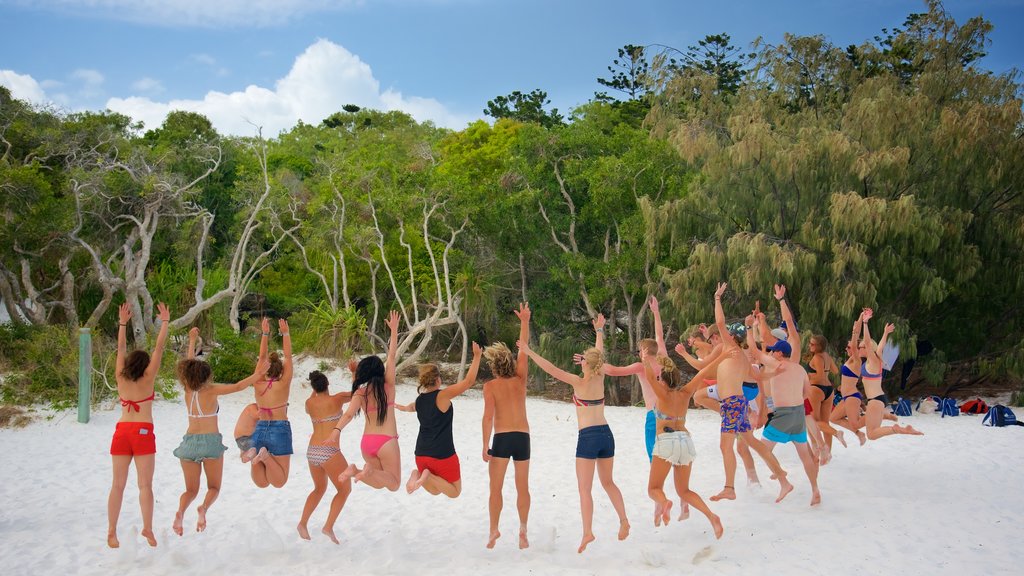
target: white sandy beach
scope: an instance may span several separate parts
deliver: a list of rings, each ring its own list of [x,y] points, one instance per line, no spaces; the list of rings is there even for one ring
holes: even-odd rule
[[[294,528],[311,484],[304,455],[311,427],[301,405],[309,393],[304,374],[316,364],[306,360],[297,368],[290,409],[295,441],[289,483],[281,490],[254,487],[231,436],[236,416],[253,397],[252,390],[221,398],[220,427],[228,447],[221,497],[209,511],[207,532],[195,534],[195,503],[187,512],[183,538],[170,530],[183,482],[179,462],[171,453],[187,426],[181,402],[157,401],[153,406],[158,450],[154,483],[157,548],[151,549],[138,535],[141,523],[133,468],[121,515],[118,551],[105,547],[106,503],[110,480],[109,444],[121,408],[113,402],[94,410],[90,424],[78,424],[75,412],[38,412],[36,421],[24,429],[0,429],[6,459],[0,477],[0,563],[4,574],[355,574],[626,574],[723,574],[727,575],[1008,574],[1018,565],[1024,498],[1016,472],[1024,468],[1024,427],[983,428],[980,415],[941,419],[938,415],[915,415],[906,419],[925,432],[925,437],[892,437],[845,449],[837,445],[833,462],[821,470],[822,505],[812,510],[807,482],[793,448],[782,445],[775,450],[797,488],[782,504],[774,503],[777,489],[760,462],[761,488],[747,488],[740,464],[736,501],[709,503],[725,524],[725,536],[716,542],[705,518],[694,509],[689,519],[656,529],[646,489],[648,466],[643,445],[643,409],[610,407],[605,411],[616,438],[615,478],[624,496],[633,531],[625,542],[616,541],[617,518],[595,478],[595,541],[583,555],[575,553],[581,533],[574,465],[576,426],[572,405],[532,398],[527,401],[532,432],[530,549],[516,548],[517,519],[511,469],[506,484],[501,538],[494,550],[487,550],[487,467],[481,459],[480,419],[483,406],[479,386],[455,401],[455,441],[462,462],[463,496],[455,500],[418,493],[375,491],[357,483],[336,527],[342,545],[336,546],[319,534],[332,488],[310,522],[311,542],[300,540]],[[706,499],[723,485],[717,414],[692,409],[687,422],[699,452],[690,485]],[[397,414],[405,476],[411,470],[418,423],[414,414]],[[342,451],[351,461],[361,464],[358,445],[363,420],[357,419],[342,435]],[[416,388],[401,384],[397,401],[411,402]],[[335,372],[331,390],[347,388],[349,380]]]

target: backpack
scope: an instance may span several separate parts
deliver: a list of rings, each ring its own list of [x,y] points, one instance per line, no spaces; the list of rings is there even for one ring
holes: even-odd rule
[[[897,402],[892,412],[897,416],[903,417],[912,415],[912,408],[910,402],[904,398],[900,397]]]
[[[919,413],[926,414],[934,414],[938,409],[940,399],[933,396],[923,398],[923,399],[918,402],[916,409]]]
[[[1015,425],[1024,426],[1024,423],[1017,420],[1015,415],[1011,409],[1003,405],[997,404],[990,409],[983,420],[982,424],[988,426],[1001,427]]]
[[[959,408],[962,413],[973,414],[981,414],[989,412],[989,406],[984,401],[977,397],[975,400],[970,400],[961,404]]]
[[[947,416],[955,417],[960,415],[960,411],[954,398],[943,398],[940,403],[941,414],[943,418]]]

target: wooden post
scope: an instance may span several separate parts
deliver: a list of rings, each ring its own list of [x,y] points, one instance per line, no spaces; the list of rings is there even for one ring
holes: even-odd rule
[[[78,421],[81,423],[88,423],[90,418],[90,411],[92,380],[92,360],[91,337],[90,328],[85,327],[79,329],[79,389],[78,412]]]

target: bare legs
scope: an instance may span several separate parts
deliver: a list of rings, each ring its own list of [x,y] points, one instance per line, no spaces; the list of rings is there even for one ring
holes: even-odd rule
[[[207,491],[203,502],[197,509],[198,518],[196,528],[196,532],[202,532],[207,528],[206,514],[214,501],[218,498],[223,474],[223,458],[204,460],[200,463],[180,459],[186,488],[179,498],[179,507],[172,526],[175,533],[180,536],[183,534],[183,517],[187,508],[198,495],[201,473],[205,471],[207,482]]]
[[[769,446],[758,439],[748,430],[739,435],[759,456],[768,466],[773,473],[772,478],[780,481],[780,492],[776,502],[780,502],[793,488],[786,478],[787,474],[770,450]],[[736,465],[736,461],[733,452],[733,444],[736,440],[737,435],[733,432],[726,432],[721,434],[720,448],[722,452],[726,470],[726,484],[723,490],[718,494],[710,497],[713,502],[724,499],[735,499],[734,481]]]
[[[337,545],[339,541],[334,532],[334,525],[351,491],[351,482],[347,479],[343,481],[337,477],[347,468],[348,464],[343,455],[335,454],[320,467],[309,465],[310,474],[314,484],[313,489],[307,497],[297,530],[302,539],[310,540],[307,524],[313,512],[317,507],[326,491],[328,478],[333,483],[337,491],[331,502],[329,513],[321,532]]]
[[[593,501],[592,492],[594,471],[596,467],[602,485],[619,517],[620,525],[618,537],[621,541],[628,537],[630,527],[625,512],[624,504],[620,491],[613,481],[612,475],[614,458],[590,459],[576,458],[576,468],[583,528],[583,536],[577,552],[581,553],[586,550],[587,545],[595,539],[592,528],[593,512]]]
[[[132,456],[112,455],[112,465],[113,471],[111,488],[108,498],[108,530],[107,543],[110,548],[119,548],[119,543],[117,536],[117,524],[122,503],[124,491],[127,483],[127,477]]]
[[[450,498],[457,498],[461,492],[461,480],[451,483],[432,473],[427,468],[421,472],[417,468],[414,468],[406,484],[407,493],[412,493],[421,487],[432,495],[444,494]]]
[[[283,487],[287,481],[290,465],[290,455],[284,455],[278,456],[269,454],[266,448],[261,448],[251,462],[251,476],[253,481],[258,487],[263,488],[271,485],[277,488]]]
[[[340,475],[339,480],[345,480],[350,478],[376,489],[386,488],[390,491],[397,491],[401,483],[401,462],[399,446],[396,439],[391,439],[382,446],[375,456],[363,451],[364,467],[361,471],[353,464],[349,465],[345,472]]]
[[[155,464],[155,454],[130,456],[122,455],[112,455],[112,462],[113,473],[111,489],[108,498],[108,530],[107,543],[110,548],[119,548],[119,541],[117,537],[117,525],[126,485],[129,466],[134,458],[137,472],[137,481],[139,489],[139,499],[143,522],[143,529],[141,533],[154,548],[157,544],[152,528],[153,504],[154,500],[152,488],[152,481]]]
[[[887,436],[895,434],[924,435],[921,432],[908,425],[906,426],[896,425],[884,427],[881,424],[885,407],[884,403],[877,401],[868,401],[867,406],[866,422],[867,434],[868,439],[875,440]]]

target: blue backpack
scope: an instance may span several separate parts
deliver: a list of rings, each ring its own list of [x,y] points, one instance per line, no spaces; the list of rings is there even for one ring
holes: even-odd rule
[[[983,420],[982,424],[988,426],[1000,427],[1016,425],[1024,426],[1024,422],[1018,421],[1012,410],[1006,406],[997,404],[990,409]]]
[[[940,403],[940,406],[942,417],[950,416],[953,417],[961,415],[955,399],[951,398],[943,398]]]
[[[910,402],[904,398],[900,397],[897,402],[892,412],[897,416],[903,417],[912,415],[912,407]]]

